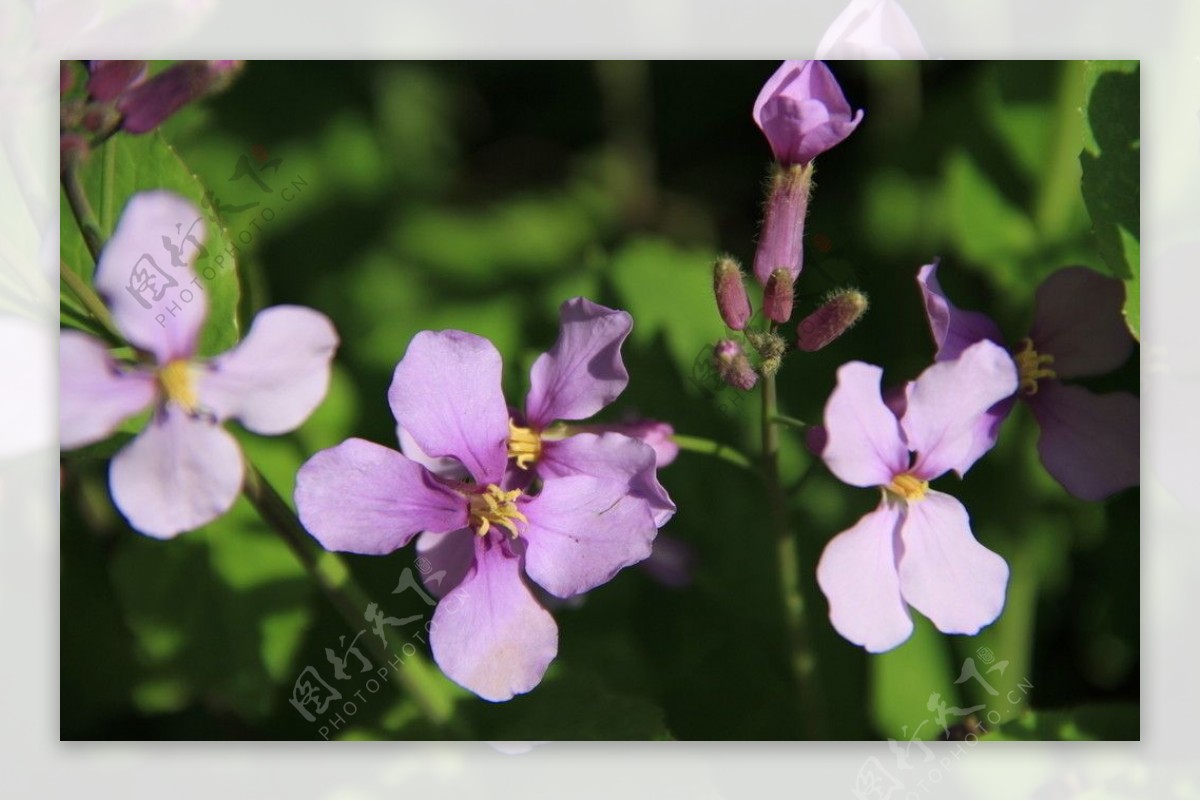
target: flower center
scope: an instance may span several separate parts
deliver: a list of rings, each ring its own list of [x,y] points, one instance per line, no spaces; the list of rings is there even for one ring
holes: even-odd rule
[[[514,540],[519,536],[517,521],[528,524],[527,518],[518,509],[514,501],[522,494],[520,489],[505,492],[496,484],[489,484],[484,490],[475,492],[469,496],[469,525],[474,528],[478,536],[482,537],[486,535],[493,525],[506,529]]]
[[[1032,340],[1027,337],[1022,340],[1021,350],[1015,353],[1013,357],[1019,371],[1020,391],[1028,395],[1033,395],[1038,392],[1038,380],[1048,378],[1056,378],[1056,373],[1048,367],[1054,363],[1054,355],[1046,354],[1040,354],[1034,349]]]
[[[907,501],[917,501],[923,499],[928,489],[928,481],[923,480],[910,473],[906,472],[893,477],[892,481],[886,486],[885,490]]]
[[[518,427],[510,418],[509,423],[508,456],[516,461],[517,466],[522,470],[526,470],[540,458],[542,450],[542,441],[540,435],[531,428]]]
[[[167,400],[176,402],[188,415],[194,413],[199,402],[194,379],[194,367],[186,360],[178,359],[169,362],[158,370],[157,380]]]

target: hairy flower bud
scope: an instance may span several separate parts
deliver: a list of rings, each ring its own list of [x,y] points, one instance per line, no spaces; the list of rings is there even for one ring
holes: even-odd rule
[[[792,314],[794,294],[794,282],[791,273],[783,268],[778,268],[772,272],[764,290],[763,309],[767,318],[777,323],[783,323],[788,321]]]
[[[243,61],[181,61],[125,91],[116,103],[124,117],[123,128],[130,133],[144,133],[154,129],[186,104],[226,88],[240,71]]]
[[[763,222],[754,259],[754,275],[759,284],[765,286],[776,269],[786,269],[794,282],[802,270],[802,242],[813,171],[811,164],[777,168],[772,177],[765,205]]]
[[[841,336],[861,318],[868,308],[868,301],[866,295],[856,289],[842,289],[830,295],[823,305],[801,321],[797,329],[798,347],[802,350],[810,352],[820,350]]]
[[[757,382],[758,377],[738,342],[727,339],[719,341],[714,348],[714,365],[721,378],[729,385],[742,390],[748,390],[753,388]]]
[[[719,312],[726,325],[733,330],[743,330],[751,314],[751,308],[744,284],[742,271],[736,260],[726,256],[719,258],[714,267],[713,286]]]

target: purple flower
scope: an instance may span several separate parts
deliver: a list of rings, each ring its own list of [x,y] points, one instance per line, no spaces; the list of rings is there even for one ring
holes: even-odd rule
[[[162,265],[183,289],[162,299],[160,306],[144,307],[145,298],[130,288],[148,253],[158,253],[163,239],[203,218],[197,209],[183,198],[164,191],[139,193],[130,200],[95,269],[94,282],[122,335],[137,349],[148,354],[153,363],[124,364],[114,359],[100,340],[74,330],[60,333],[60,423],[62,448],[73,449],[107,438],[127,419],[149,408],[153,413],[146,428],[111,459],[109,482],[114,501],[134,529],[162,539],[208,523],[229,509],[240,491],[244,467],[236,440],[218,423],[232,417],[252,432],[270,435],[291,431],[303,423],[327,393],[331,360],[339,340],[327,317],[304,307],[278,306],[260,312],[246,337],[233,349],[208,361],[196,358],[197,342],[206,314],[206,297],[189,263],[182,266]],[[203,222],[190,230],[200,243],[204,238]]]
[[[970,346],[954,361],[935,363],[906,387],[906,409],[899,420],[880,395],[881,368],[856,361],[839,368],[838,383],[826,406],[823,458],[833,473],[850,485],[883,489],[880,505],[833,539],[825,548],[817,568],[817,581],[829,601],[831,623],[842,636],[874,653],[892,649],[908,638],[913,628],[907,607],[914,607],[945,633],[973,634],[997,618],[1003,607],[1009,571],[1004,560],[975,541],[965,508],[953,497],[928,488],[928,483],[952,469],[963,475],[981,454],[974,441],[978,418],[1017,387],[1016,369],[1005,351],[989,341]]]
[[[1124,288],[1120,282],[1083,267],[1065,267],[1050,275],[1036,290],[1033,327],[1011,355],[1019,371],[1019,389],[996,405],[979,424],[978,447],[986,451],[997,439],[1000,427],[1018,398],[1027,402],[1041,430],[1037,448],[1045,469],[1070,493],[1085,500],[1101,500],[1118,491],[1139,484],[1139,398],[1128,393],[1116,392],[1100,395],[1062,380],[1098,375],[1116,368],[1128,358],[1134,343],[1123,320]],[[984,339],[1004,345],[998,326],[984,314],[959,310],[949,302],[937,281],[937,262],[921,268],[918,277],[939,361],[956,358],[968,345]]]
[[[834,76],[825,64],[818,60],[785,61],[764,86],[755,101],[753,114],[755,121],[768,140],[777,161],[785,166],[809,163],[818,155],[835,146],[852,133],[862,119],[863,111],[853,112]]]
[[[142,61],[91,61],[89,65],[90,77],[87,85],[89,94],[98,103],[114,103],[122,118],[121,127],[128,132],[138,134],[151,131],[188,103],[226,88],[244,65],[239,61],[179,61],[151,77],[146,77],[147,62]]]
[[[502,701],[536,687],[557,650],[557,625],[535,595],[530,581],[559,599],[575,596],[608,581],[622,568],[648,558],[658,529],[675,510],[656,478],[654,449],[638,439],[614,432],[569,434],[555,421],[587,418],[613,400],[628,382],[618,351],[631,326],[629,316],[579,298],[563,304],[559,342],[534,363],[524,416],[519,425],[501,393],[502,357],[486,339],[460,331],[420,332],[396,368],[389,396],[405,454],[357,439],[315,455],[297,475],[296,504],[305,526],[326,549],[383,555],[404,546],[421,532],[416,548],[431,564],[426,585],[441,598],[429,629],[434,658],[449,677],[487,700]]]

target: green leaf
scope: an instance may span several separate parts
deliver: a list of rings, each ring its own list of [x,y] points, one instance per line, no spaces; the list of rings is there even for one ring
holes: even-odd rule
[[[1082,109],[1084,121],[1084,145],[1081,154],[1083,197],[1092,221],[1099,251],[1110,272],[1127,285],[1125,313],[1130,330],[1136,338],[1140,329],[1140,64],[1135,61],[1090,61],[1087,66],[1085,99]]]
[[[260,522],[244,499],[232,511],[208,526],[165,543],[128,533],[119,540],[112,564],[113,581],[137,645],[137,652],[144,669],[134,690],[135,704],[145,713],[175,712],[200,698],[213,707],[236,709],[245,720],[262,719],[288,697],[287,685],[294,677],[294,658],[308,623],[311,591],[305,571],[284,544]]]
[[[93,153],[81,171],[81,181],[106,240],[110,237],[128,200],[138,192],[157,189],[170,190],[188,199],[198,208],[208,233],[204,248],[193,264],[198,279],[207,292],[208,314],[199,342],[199,355],[214,355],[228,349],[239,340],[238,309],[240,286],[230,238],[205,201],[205,188],[158,132],[139,136],[119,134],[111,138]],[[94,270],[94,264],[77,226],[64,193],[60,191],[61,221],[61,259],[69,267],[90,283]],[[64,309],[63,324],[87,331],[89,318],[71,292],[64,288],[61,294]],[[193,289],[184,280],[171,289],[147,313],[166,314],[173,303],[183,304]],[[156,242],[147,242],[147,251],[163,271],[172,274],[170,254]],[[163,231],[177,244],[181,244],[185,257],[192,252],[192,245],[180,242],[187,232]]]
[[[930,699],[936,693],[940,702],[948,707],[960,706],[961,700],[959,688],[953,683],[958,671],[952,662],[946,638],[939,634],[927,619],[913,613],[914,630],[912,636],[901,646],[870,658],[872,709],[875,725],[882,734],[904,742],[913,739],[933,739],[943,733],[929,708]]]
[[[490,740],[534,741],[551,740],[672,740],[661,710],[650,701],[611,690],[596,676],[586,673],[566,674],[562,668],[554,667],[543,683],[529,693],[499,705],[477,706],[479,730]]]
[[[1140,739],[1140,711],[1138,705],[1114,703],[1082,706],[1071,710],[1047,711],[1030,710],[1010,721],[988,731],[987,740],[1038,741],[1057,740],[1086,741],[1103,740],[1129,741]]]

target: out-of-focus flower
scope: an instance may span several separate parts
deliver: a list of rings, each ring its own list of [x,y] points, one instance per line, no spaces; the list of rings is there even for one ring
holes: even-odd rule
[[[820,60],[785,61],[760,91],[753,110],[754,120],[767,138],[776,159],[783,167],[809,164],[815,157],[838,144],[853,132],[863,117],[863,110],[853,112],[832,72]]]
[[[899,419],[880,395],[881,368],[855,361],[839,368],[837,385],[826,406],[822,457],[835,476],[853,486],[882,488],[880,505],[837,536],[824,548],[817,570],[818,583],[829,602],[831,623],[842,636],[874,653],[890,650],[909,638],[913,627],[907,608],[912,605],[945,633],[973,634],[996,619],[1003,607],[1009,571],[1004,560],[975,541],[964,506],[951,496],[928,488],[929,482],[951,470],[964,474],[981,454],[974,443],[978,418],[1017,388],[1017,370],[1005,350],[990,342],[980,342],[963,351],[955,361],[935,363],[906,387],[906,408]]]
[[[1019,398],[1028,404],[1041,429],[1037,450],[1045,468],[1069,493],[1086,500],[1101,500],[1118,491],[1139,484],[1140,403],[1136,396],[1122,391],[1098,395],[1064,380],[1103,374],[1123,364],[1133,349],[1133,340],[1123,320],[1124,288],[1121,282],[1083,267],[1067,267],[1054,272],[1036,289],[1033,328],[1010,355],[1019,370],[1020,384],[1013,394],[999,402],[979,423],[976,447],[984,452],[994,444],[1001,425]],[[953,359],[972,343],[985,340],[1005,344],[996,323],[982,313],[962,311],[952,305],[938,284],[936,262],[922,267],[918,276],[939,361]]]
[[[197,341],[207,313],[206,296],[189,263],[174,267],[193,299],[156,315],[130,288],[131,274],[146,251],[158,246],[163,236],[203,218],[190,202],[169,192],[157,191],[136,194],[125,208],[113,236],[102,251],[95,272],[95,287],[110,309],[116,326],[129,343],[153,357],[154,365],[125,364],[113,359],[103,342],[75,330],[60,333],[60,424],[62,449],[73,449],[108,438],[125,420],[149,408],[153,414],[145,429],[112,458],[109,479],[114,502],[136,530],[161,539],[211,522],[230,508],[243,485],[243,461],[236,441],[219,423],[234,418],[248,430],[265,435],[281,434],[300,426],[324,398],[329,383],[330,363],[339,340],[328,318],[306,307],[279,306],[260,311],[247,335],[235,348],[208,361],[196,358]],[[205,236],[202,221],[192,232],[201,243]]]
[[[829,27],[818,45],[817,54],[820,59],[925,59],[929,57],[914,26],[897,0],[851,0],[848,6]]]
[[[542,442],[517,435],[501,390],[502,358],[488,340],[462,331],[423,332],[416,335],[396,370],[388,398],[399,425],[426,458],[449,459],[439,469],[458,472],[454,477],[439,476],[404,454],[362,440],[352,439],[310,458],[297,475],[296,502],[302,522],[326,549],[387,555],[421,534],[416,547],[439,579],[427,586],[441,598],[432,620],[430,640],[435,660],[450,678],[487,700],[502,701],[536,687],[557,652],[558,627],[528,585],[526,577],[554,596],[567,599],[607,582],[622,568],[647,558],[658,528],[675,509],[654,508],[640,482],[653,477],[655,455],[648,445],[622,434],[578,434],[556,442],[557,455],[534,445]],[[602,325],[617,325],[601,342],[591,342],[592,326],[576,324],[605,314],[585,301],[564,303],[564,329],[556,346],[535,363],[527,408],[530,422],[591,415],[624,388],[624,371],[615,371],[611,348],[623,338],[620,320],[607,319]],[[546,473],[539,489],[522,468],[509,463],[524,456]]]
[[[88,62],[87,94],[90,102],[83,114],[84,122],[93,133],[105,133],[118,124],[122,130],[137,134],[148,132],[156,128],[177,111],[189,103],[227,88],[243,67],[244,61],[180,61],[147,78],[147,63],[143,61],[99,61]]]

